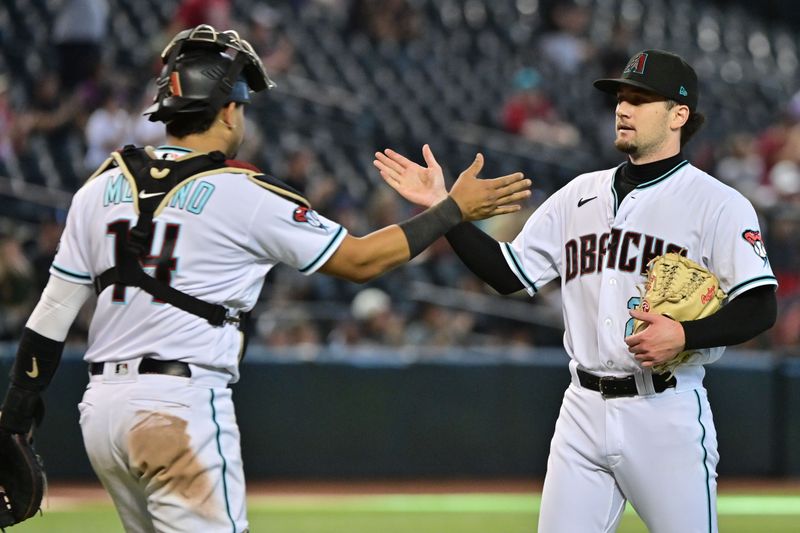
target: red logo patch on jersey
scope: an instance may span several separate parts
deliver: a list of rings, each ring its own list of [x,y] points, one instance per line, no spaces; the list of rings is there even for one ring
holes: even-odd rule
[[[766,249],[762,239],[761,233],[757,230],[747,229],[742,233],[742,237],[753,247],[755,253],[761,258],[766,261],[767,257]]]
[[[642,303],[642,311],[646,312],[650,312],[650,305],[648,301],[646,300],[645,299]]]
[[[313,227],[325,229],[326,226],[324,225],[315,211],[304,206],[300,206],[295,209],[293,213],[293,219],[297,222],[306,223]]]

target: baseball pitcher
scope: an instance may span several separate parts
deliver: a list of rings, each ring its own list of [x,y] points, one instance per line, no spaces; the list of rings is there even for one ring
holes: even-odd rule
[[[615,146],[629,157],[618,167],[580,175],[546,200],[533,214],[513,242],[500,244],[471,224],[462,224],[447,233],[448,241],[468,268],[503,295],[523,289],[532,295],[550,280],[560,279],[565,327],[564,346],[570,358],[571,385],[566,390],[551,445],[539,519],[540,533],[603,533],[616,531],[628,500],[652,533],[709,533],[717,531],[716,494],[717,440],[704,382],[704,365],[717,361],[726,346],[743,342],[770,328],[776,319],[775,278],[771,270],[756,213],[744,196],[686,161],[681,148],[704,122],[698,110],[698,86],[696,72],[680,56],[660,50],[645,50],[632,57],[619,78],[597,80],[594,86],[617,97]],[[429,207],[446,196],[440,168],[427,144],[424,148],[425,168],[390,150],[376,154],[375,164],[387,182],[409,200]]]

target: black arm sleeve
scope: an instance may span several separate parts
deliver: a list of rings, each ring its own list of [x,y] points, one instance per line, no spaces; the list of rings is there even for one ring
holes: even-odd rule
[[[777,315],[777,302],[774,285],[755,287],[743,293],[711,316],[698,320],[682,322],[686,340],[685,349],[698,349],[739,344],[751,339],[774,325]]]
[[[488,284],[500,294],[509,294],[520,290],[525,287],[508,265],[504,257],[498,242],[471,223],[461,223],[446,233],[446,237],[451,246],[460,259],[475,275]]]

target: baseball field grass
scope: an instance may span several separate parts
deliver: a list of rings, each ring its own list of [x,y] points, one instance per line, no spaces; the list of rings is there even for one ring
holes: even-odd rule
[[[249,515],[252,533],[535,533],[539,498],[538,494],[472,493],[468,494],[373,494],[255,495],[249,499]],[[797,533],[800,529],[800,494],[772,494],[760,492],[756,494],[721,494],[718,505],[720,531],[726,533]],[[13,533],[124,533],[108,499],[58,498],[52,499],[44,514],[13,528]],[[618,533],[646,533],[647,529],[629,507]]]

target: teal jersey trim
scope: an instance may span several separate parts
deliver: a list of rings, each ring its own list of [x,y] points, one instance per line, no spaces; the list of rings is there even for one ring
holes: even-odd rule
[[[740,283],[733,287],[728,291],[728,296],[735,295],[743,288],[750,284],[766,280],[772,281],[776,282],[773,284],[777,285],[777,277],[770,275],[765,275],[763,276],[755,277]],[[764,285],[770,285],[768,283]]]
[[[703,465],[706,474],[705,483],[707,497],[708,529],[709,533],[712,533],[712,507],[710,489],[710,475],[707,464],[708,452],[705,445],[706,430],[701,420],[702,414],[702,405],[700,399],[699,394],[696,389],[694,392],[696,396],[698,407],[698,417],[697,419],[702,431],[701,441],[700,441],[703,452]]]
[[[167,151],[180,151],[185,153],[189,153],[193,152],[193,150],[183,147],[174,146],[170,145],[163,145],[156,148],[156,150]]]
[[[78,279],[91,281],[91,275],[87,273],[80,273],[69,270],[59,266],[52,262],[51,266],[53,269],[61,273]]]
[[[318,262],[322,260],[328,253],[331,248],[335,245],[339,243],[341,238],[343,238],[344,227],[340,226],[338,230],[334,236],[325,247],[317,256],[317,257],[304,267],[298,270],[302,273],[306,273],[307,272],[316,266]]]
[[[673,168],[661,176],[650,181],[642,184],[636,187],[635,190],[638,190],[650,187],[666,179],[671,176],[675,173],[680,169],[689,164],[689,160],[684,160]]]
[[[227,515],[232,525],[232,529],[233,533],[236,533],[236,525],[231,513],[228,492],[226,476],[227,472],[227,464],[224,456],[222,450],[220,436],[221,438],[221,430],[216,418],[216,411],[214,403],[215,397],[214,389],[210,389],[211,394],[210,403],[212,414],[212,420],[216,428],[216,439],[217,449],[221,459],[222,459],[222,478],[224,495]]]
[[[523,269],[521,263],[509,243],[501,243],[507,252],[508,256],[512,260],[514,269],[517,275],[522,278],[522,280],[530,286],[534,293],[539,292],[533,281],[528,278]]]

